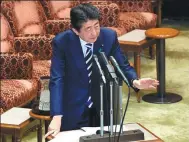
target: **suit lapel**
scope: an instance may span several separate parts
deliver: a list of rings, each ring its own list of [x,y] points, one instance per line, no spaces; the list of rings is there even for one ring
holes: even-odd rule
[[[94,54],[98,55],[99,53],[99,51],[101,51],[103,47],[103,45],[102,40],[100,35],[99,35],[95,43],[94,42],[93,53]]]

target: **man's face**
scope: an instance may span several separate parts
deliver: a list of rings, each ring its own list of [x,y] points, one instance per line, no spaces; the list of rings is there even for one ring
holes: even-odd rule
[[[83,23],[81,28],[80,31],[78,31],[74,29],[73,30],[81,39],[85,41],[90,43],[94,43],[97,39],[99,35],[100,31],[100,27],[99,20],[88,20],[87,22]]]

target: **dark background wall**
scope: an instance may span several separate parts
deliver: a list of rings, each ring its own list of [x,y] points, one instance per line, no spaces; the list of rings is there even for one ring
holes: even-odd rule
[[[162,8],[162,18],[168,18],[173,19],[171,18],[175,19],[173,18],[180,19],[189,19],[189,0],[161,0],[163,1]]]

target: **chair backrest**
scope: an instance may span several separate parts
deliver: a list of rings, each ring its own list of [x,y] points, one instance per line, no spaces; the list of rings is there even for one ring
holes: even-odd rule
[[[94,4],[96,3],[97,5],[97,3],[100,4],[104,3],[108,4],[115,3],[118,5],[121,12],[152,12],[152,4],[151,0],[95,0],[97,1],[91,0],[75,0],[78,4],[79,2],[82,3],[90,2]]]
[[[106,27],[117,27],[118,25],[119,8],[115,3],[110,4],[106,5],[108,4],[92,4],[94,5],[99,9],[100,15],[100,25]]]
[[[49,20],[50,19],[57,19],[55,20],[61,19],[70,18],[70,12],[71,8],[75,6],[80,4],[81,3],[90,3],[96,6],[99,10],[101,15],[100,24],[103,26],[108,26],[108,27],[112,26],[116,26],[118,25],[118,21],[119,7],[111,2],[107,1],[103,1],[97,0],[99,1],[85,0],[80,0],[64,1],[60,1],[52,0],[54,1],[44,0],[40,0],[41,4],[42,4],[46,14]]]
[[[74,1],[61,1],[55,0],[51,1],[47,0],[40,0],[41,3],[44,9],[46,15],[48,19],[52,20],[55,19],[59,19],[70,18],[70,11],[71,9],[74,5]]]
[[[46,20],[46,17],[43,9],[39,1],[23,1],[19,0],[17,1],[2,1],[1,4],[1,8],[2,12],[7,19],[10,24],[11,27],[14,35],[17,36],[20,34],[46,34],[43,22]]]
[[[13,50],[13,43],[14,37],[9,24],[7,20],[3,14],[1,13],[0,12],[1,27],[0,31],[1,29],[1,38],[0,40],[1,44],[1,48],[0,52],[12,52]]]
[[[154,11],[152,9],[152,4],[151,0],[110,0],[113,2],[117,4],[118,4],[119,7],[121,12],[150,12]]]
[[[98,1],[90,0],[75,0],[73,4],[75,4],[75,6],[82,3],[90,3],[98,8],[100,13],[100,25],[102,26],[109,27],[113,27],[111,26],[117,27],[119,22],[118,20],[119,16],[120,9],[119,8],[117,4],[107,0],[96,0]]]

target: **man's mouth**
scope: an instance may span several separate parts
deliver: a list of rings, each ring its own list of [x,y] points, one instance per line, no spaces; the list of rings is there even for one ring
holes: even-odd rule
[[[95,37],[93,38],[89,38],[93,40],[97,38]]]

